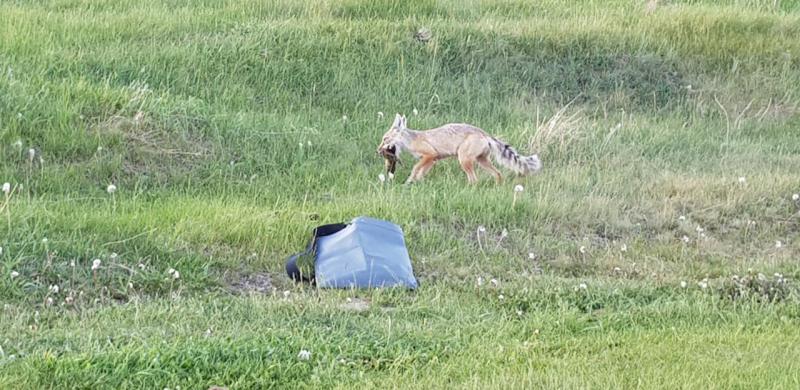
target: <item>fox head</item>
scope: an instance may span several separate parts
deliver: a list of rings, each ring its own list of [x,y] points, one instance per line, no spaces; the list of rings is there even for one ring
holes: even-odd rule
[[[383,136],[377,151],[380,155],[384,150],[391,148],[395,148],[399,154],[400,147],[404,146],[405,142],[407,129],[406,124],[406,117],[397,113],[393,123]]]

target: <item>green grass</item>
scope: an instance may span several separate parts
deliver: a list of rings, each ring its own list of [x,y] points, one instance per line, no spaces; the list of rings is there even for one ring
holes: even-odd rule
[[[0,3],[0,181],[13,186],[11,197],[0,201],[0,386],[10,388],[311,388],[393,387],[404,388],[794,388],[800,386],[800,291],[800,202],[791,198],[800,188],[800,1],[668,1],[646,14],[643,2],[409,1],[390,0],[270,1],[16,1]],[[401,224],[421,287],[418,291],[325,291],[291,283],[282,271],[285,257],[303,249],[313,226],[349,220],[363,214]],[[378,182],[383,165],[374,151],[395,112],[407,114],[411,128],[424,129],[450,122],[470,122],[506,140],[523,152],[539,152],[545,168],[539,175],[494,185],[487,175],[472,188],[455,162],[441,162],[421,184],[401,186],[413,163],[405,157],[395,184]],[[422,26],[433,33],[427,44],[413,38]],[[512,209],[514,184],[526,187]],[[301,349],[312,352],[309,361],[297,358]],[[253,274],[259,275],[261,292],[252,287]]]

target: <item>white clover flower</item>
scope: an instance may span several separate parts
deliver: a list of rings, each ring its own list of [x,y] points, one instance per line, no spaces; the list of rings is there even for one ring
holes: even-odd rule
[[[504,298],[505,298],[503,294],[499,294],[498,297],[499,300],[504,300]]]
[[[382,173],[378,175],[378,178],[381,183],[384,183],[386,180],[386,178],[384,174]]]
[[[109,184],[107,187],[107,193],[112,194],[114,194],[117,190],[117,189],[116,185],[112,184]]]
[[[54,294],[58,294],[60,289],[58,285],[50,285],[48,288],[49,292]]]
[[[680,221],[685,221],[686,219],[687,218],[683,215],[680,215],[679,218]]]
[[[580,246],[579,251],[581,254],[585,254],[586,252],[586,247],[584,246]]]
[[[11,271],[10,276],[12,279],[18,277],[20,274],[16,271]]]
[[[419,114],[419,111],[415,108],[413,108],[412,113],[415,117],[416,116]]]
[[[495,285],[495,287],[499,285],[499,284],[498,280],[497,280],[493,278],[493,279],[490,280],[490,282],[494,287]]]
[[[484,282],[484,279],[481,277],[477,277],[477,278],[476,282],[478,286],[482,286]]]
[[[521,316],[520,317],[523,315],[523,311],[519,310],[516,311],[517,316]]]
[[[682,288],[686,288],[687,286],[687,282],[683,281],[680,282],[680,287]]]
[[[76,263],[74,259],[70,261],[70,267],[75,267],[76,265]]]
[[[68,296],[65,298],[65,302],[67,305],[71,305],[73,302],[74,298],[72,296]]]
[[[300,149],[303,149],[304,148],[304,144],[301,142],[298,143]],[[230,162],[233,163],[233,162],[234,161]]]
[[[704,232],[704,228],[700,227],[702,226],[697,226],[696,228],[696,232],[699,233],[700,233]]]
[[[745,184],[746,182],[746,178],[743,176],[742,176],[738,178],[738,182],[741,184]]]
[[[698,286],[702,289],[706,289],[708,286],[708,285],[707,281],[703,280],[703,281],[698,282]]]
[[[792,200],[796,201],[800,200],[800,194],[796,193],[792,195]]]
[[[685,243],[689,243],[690,240],[688,236],[685,235],[682,237],[682,241]]]
[[[139,263],[138,266],[140,270],[145,270],[145,266],[146,268],[145,264],[141,263]]]
[[[342,121],[346,122],[348,120],[348,116],[347,115],[343,115],[342,117]]]
[[[377,115],[379,119],[383,119],[384,117],[384,113],[380,111],[377,114]]]
[[[524,191],[524,187],[521,185],[517,184],[514,188],[514,192],[516,193],[520,193]]]
[[[51,306],[52,305],[54,301],[53,298],[49,297],[46,300],[46,304],[47,306]]]
[[[167,272],[170,275],[174,274],[177,271],[173,268],[169,268]]]
[[[528,253],[528,257],[530,260],[534,260],[536,257],[535,253],[534,252],[530,252]]]
[[[102,263],[100,259],[94,259],[91,268],[91,270],[94,271],[100,268],[100,267]]]
[[[775,243],[775,248],[778,249],[782,248],[783,244],[780,240],[776,240]]]
[[[177,271],[175,271],[172,275],[174,280],[175,278],[176,280],[180,278],[180,273]]]
[[[301,350],[298,354],[298,359],[303,360],[309,360],[311,356],[311,352],[310,352],[306,350]]]
[[[587,290],[588,288],[588,287],[586,283],[580,283],[578,287],[580,288],[578,289]]]
[[[41,242],[46,245],[48,242],[49,241],[47,237],[44,237]]]
[[[289,298],[289,297],[291,293],[289,290],[285,290],[284,292],[283,290],[283,294],[284,298]]]
[[[17,148],[22,148],[23,145],[21,140],[18,139],[11,145]]]
[[[31,161],[32,163],[35,157],[36,153],[36,152],[34,148],[30,148],[28,151],[28,155],[30,163]]]
[[[616,273],[621,272],[621,268],[619,267],[614,267],[613,271]]]
[[[307,145],[308,147],[312,147],[312,143],[309,139],[309,141],[307,141]]]
[[[11,186],[9,182],[5,182],[2,186],[2,191],[5,195],[9,195],[10,194]]]
[[[622,244],[620,249],[622,252],[626,252],[627,250],[627,246],[626,244]]]
[[[480,225],[479,227],[478,225],[477,231],[478,233],[482,233],[486,232],[486,228],[482,225]]]

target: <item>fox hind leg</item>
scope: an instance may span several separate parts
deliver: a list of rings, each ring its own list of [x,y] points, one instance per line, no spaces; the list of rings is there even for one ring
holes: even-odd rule
[[[476,159],[476,160],[480,166],[494,176],[496,184],[500,184],[502,181],[502,175],[493,165],[489,159],[487,155],[482,155]]]

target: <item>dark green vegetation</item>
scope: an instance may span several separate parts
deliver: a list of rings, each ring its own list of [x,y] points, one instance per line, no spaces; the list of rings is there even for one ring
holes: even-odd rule
[[[0,3],[0,183],[10,182],[10,196],[0,202],[0,386],[10,388],[56,388],[357,387],[481,388],[584,387],[794,388],[800,386],[799,307],[800,202],[791,198],[800,188],[800,4],[796,1],[669,1],[648,12],[644,4],[630,2],[416,1],[25,1]],[[417,292],[318,291],[290,284],[283,274],[283,258],[302,249],[314,225],[348,220],[358,214],[388,219],[403,226],[422,288]],[[378,182],[384,164],[374,150],[396,111],[407,114],[411,128],[423,129],[449,122],[470,122],[543,159],[542,174],[494,185],[487,175],[472,189],[455,162],[442,162],[417,186]],[[412,163],[405,155],[396,180],[404,180]],[[309,361],[297,358],[301,349],[311,352]],[[525,186],[514,203],[514,184]]]

